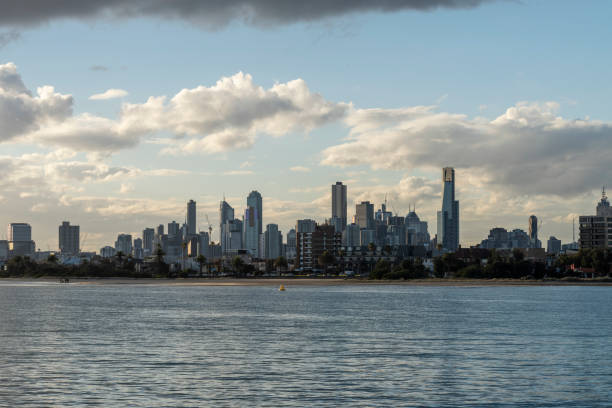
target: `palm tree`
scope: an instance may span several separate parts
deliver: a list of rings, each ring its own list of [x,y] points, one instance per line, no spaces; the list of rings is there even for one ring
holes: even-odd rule
[[[199,265],[200,270],[199,273],[200,277],[202,277],[202,268],[204,264],[206,264],[207,259],[206,258],[204,255],[200,254],[196,259],[196,261]]]

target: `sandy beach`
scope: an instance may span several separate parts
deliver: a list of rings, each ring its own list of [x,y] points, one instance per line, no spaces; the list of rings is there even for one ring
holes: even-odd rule
[[[612,286],[612,281],[590,280],[569,281],[553,280],[472,280],[448,279],[408,280],[390,280],[386,281],[328,278],[288,278],[264,278],[242,279],[226,278],[208,279],[204,278],[174,279],[140,279],[118,278],[92,278],[88,279],[80,278],[71,279],[69,285],[141,285],[174,286],[276,286],[284,285],[287,289],[293,286],[354,286],[371,285],[376,286],[389,285],[426,286],[470,287],[487,286]],[[59,283],[59,279],[49,278],[19,278],[17,279],[0,279],[0,283],[14,284],[22,282],[34,282]]]

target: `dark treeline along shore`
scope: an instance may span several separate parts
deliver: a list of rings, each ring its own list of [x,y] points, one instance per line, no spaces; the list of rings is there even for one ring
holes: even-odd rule
[[[441,279],[520,279],[524,280],[555,279],[563,279],[567,280],[589,278],[605,279],[611,276],[612,253],[610,249],[580,250],[574,255],[563,255],[548,262],[538,262],[524,258],[523,251],[515,250],[509,254],[493,250],[463,251],[446,254],[433,260],[433,270],[428,269],[420,258],[391,262],[387,260],[369,261],[364,259],[357,272],[348,274],[340,266],[332,254],[326,252],[319,258],[319,264],[324,265],[324,270],[315,276],[323,277],[350,277],[358,279],[382,280]],[[163,253],[158,253],[153,262],[141,263],[131,257],[119,253],[111,258],[95,258],[90,262],[84,262],[79,265],[62,265],[53,254],[45,262],[37,262],[27,257],[18,256],[11,259],[0,272],[0,278],[36,278],[47,277],[70,278],[214,278],[221,277],[248,278],[282,276],[294,276],[294,271],[288,269],[286,260],[282,257],[266,261],[264,270],[257,270],[254,265],[245,263],[240,257],[236,257],[229,262],[216,261],[211,263],[203,256],[198,257],[199,270],[187,269],[174,269],[164,262]],[[300,277],[311,277],[315,274],[297,276]]]

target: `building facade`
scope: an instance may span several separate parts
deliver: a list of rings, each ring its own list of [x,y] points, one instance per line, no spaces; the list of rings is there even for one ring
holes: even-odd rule
[[[332,219],[337,219],[338,225],[334,226],[337,228],[337,232],[342,232],[347,224],[347,186],[341,182],[337,182],[331,186],[332,197],[331,200],[331,215]]]
[[[373,229],[374,225],[374,205],[368,201],[367,201],[356,204],[355,224],[359,225],[360,229]]]
[[[441,211],[437,212],[437,242],[444,250],[451,251],[456,251],[459,247],[459,201],[455,200],[455,170],[451,167],[443,168],[442,177],[443,194]]]
[[[580,249],[612,248],[612,209],[609,202],[604,188],[602,191],[602,197],[596,208],[596,215],[592,216],[579,216],[579,245]]]
[[[59,228],[59,249],[62,254],[73,255],[77,255],[80,251],[79,243],[80,233],[80,227],[77,225],[72,225],[67,221],[63,221]]]
[[[195,200],[190,200],[187,204],[187,217],[186,215],[187,232],[186,230],[188,236],[192,236],[196,235],[197,227],[196,204]]]
[[[246,208],[243,222],[244,234],[244,247],[251,256],[256,257],[260,255],[260,236],[262,233],[262,198],[260,193],[256,191],[252,191],[247,198],[247,208]]]

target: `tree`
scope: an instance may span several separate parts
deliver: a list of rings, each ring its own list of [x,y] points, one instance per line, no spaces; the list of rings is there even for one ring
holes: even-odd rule
[[[203,274],[202,271],[203,265],[207,264],[206,263],[206,258],[204,255],[200,254],[196,259],[197,264],[198,262],[199,268],[199,275],[201,278]]]
[[[243,259],[239,256],[235,256],[232,260],[232,266],[234,271],[237,276],[241,277],[243,272],[244,272],[244,264],[245,266]]]
[[[120,267],[122,266],[125,255],[122,251],[118,251],[115,256],[118,262]]]
[[[47,263],[53,264],[57,264],[58,263],[58,259],[56,255],[54,254],[50,254],[47,259]]]
[[[372,252],[375,251],[376,247],[377,246],[373,243],[371,241],[368,245],[368,251]]]
[[[523,261],[525,256],[524,255],[523,251],[520,251],[522,250],[518,248],[514,248],[513,251],[513,257],[516,262],[520,262]]]
[[[381,259],[376,264],[376,265],[371,273],[370,272],[369,278],[372,279],[381,279],[390,272],[391,272],[391,266],[389,262],[387,260]]]
[[[325,275],[326,277],[328,273],[328,266],[333,264],[335,262],[335,258],[329,251],[325,250],[318,258],[318,264],[324,267]]]
[[[282,272],[287,268],[288,264],[288,263],[285,257],[281,256],[279,256],[274,262],[275,267],[280,271],[280,272],[282,276]]]

